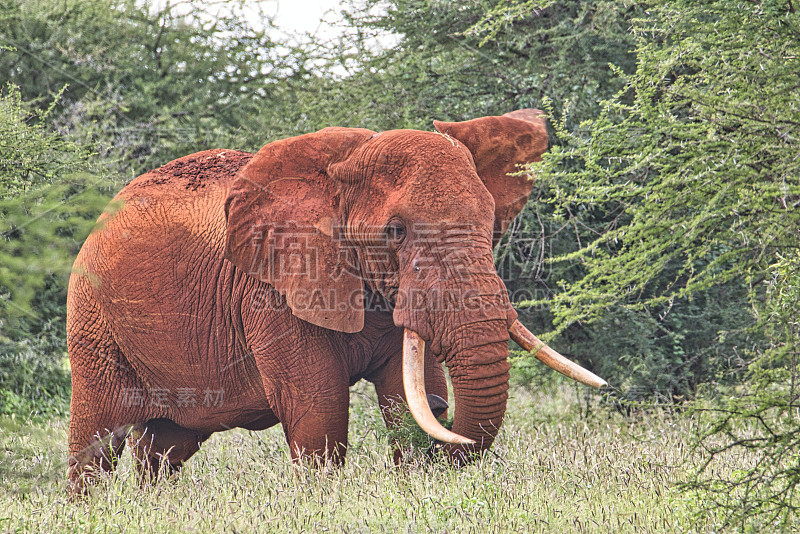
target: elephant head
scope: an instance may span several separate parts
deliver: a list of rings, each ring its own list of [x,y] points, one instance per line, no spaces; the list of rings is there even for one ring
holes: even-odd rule
[[[508,347],[509,335],[555,369],[596,387],[605,383],[543,345],[519,323],[504,286],[494,267],[492,248],[528,199],[533,183],[528,175],[516,175],[519,164],[540,160],[548,141],[544,120],[539,110],[522,110],[504,115],[461,122],[434,122],[436,132],[397,130],[378,133],[362,129],[333,128],[272,143],[261,149],[235,180],[225,206],[227,222],[225,256],[240,269],[270,284],[283,295],[295,316],[321,327],[348,333],[360,332],[364,326],[365,295],[384,301],[392,312],[395,326],[404,329],[403,370],[407,400],[414,417],[429,434],[446,443],[453,455],[487,448],[495,438],[505,413],[509,378]],[[454,388],[456,406],[452,433],[438,424],[425,399],[422,360],[426,346],[448,368]]]

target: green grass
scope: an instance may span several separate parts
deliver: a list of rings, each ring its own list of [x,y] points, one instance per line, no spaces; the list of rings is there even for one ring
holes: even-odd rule
[[[676,487],[692,472],[691,448],[694,420],[659,412],[628,419],[585,399],[579,386],[560,386],[547,393],[514,387],[507,419],[493,450],[474,465],[458,470],[425,461],[420,453],[402,467],[395,467],[374,396],[361,384],[353,392],[347,466],[326,473],[292,467],[280,427],[261,432],[235,431],[213,435],[177,478],[140,490],[129,453],[124,455],[115,477],[106,477],[87,501],[72,503],[67,500],[65,474],[67,420],[61,418],[26,423],[7,416],[0,421],[0,532],[248,532],[252,531],[337,532],[719,532],[721,527],[712,514],[698,514],[703,502]],[[746,459],[731,454],[720,466],[731,471],[742,467]]]

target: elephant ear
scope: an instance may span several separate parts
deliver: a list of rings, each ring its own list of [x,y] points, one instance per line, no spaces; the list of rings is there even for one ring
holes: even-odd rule
[[[533,187],[533,180],[531,175],[508,176],[519,171],[518,165],[541,160],[541,156],[547,148],[548,138],[544,113],[535,109],[522,109],[499,116],[489,116],[461,122],[448,122],[434,121],[434,126],[437,131],[457,139],[469,149],[473,156],[477,172],[495,200],[495,216],[493,245],[497,244],[514,218],[523,208],[529,197]]]
[[[360,331],[365,323],[362,296],[363,284],[355,251],[338,238],[340,223],[340,184],[328,174],[329,165],[345,160],[357,146],[375,133],[366,129],[327,128],[318,132],[273,142],[263,147],[241,171],[231,186],[225,205],[226,226],[225,257],[242,271],[271,285],[286,298],[286,302],[295,316],[318,326],[349,333]]]

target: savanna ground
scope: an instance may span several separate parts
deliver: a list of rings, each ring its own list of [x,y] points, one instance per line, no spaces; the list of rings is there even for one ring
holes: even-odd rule
[[[59,418],[36,421],[0,418],[0,532],[246,532],[253,531],[338,532],[715,532],[725,530],[712,515],[701,513],[702,501],[677,486],[690,477],[694,467],[691,439],[699,430],[693,417],[658,410],[626,417],[603,405],[597,396],[587,397],[582,387],[565,384],[538,390],[517,386],[512,389],[507,419],[495,445],[479,462],[459,470],[428,462],[420,451],[401,467],[393,466],[387,434],[371,389],[361,382],[351,392],[350,446],[346,466],[326,473],[292,467],[280,426],[261,432],[238,430],[214,435],[175,479],[141,489],[133,462],[126,450],[114,477],[106,477],[85,502],[72,503],[67,499],[65,473],[67,420]],[[729,456],[715,467],[729,472],[746,467],[747,458],[738,453]]]

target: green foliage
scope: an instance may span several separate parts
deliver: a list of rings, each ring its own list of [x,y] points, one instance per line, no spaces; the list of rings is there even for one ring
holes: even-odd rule
[[[727,523],[758,530],[787,529],[800,509],[798,453],[800,449],[800,413],[797,401],[800,397],[800,375],[798,371],[800,348],[800,253],[796,250],[781,256],[769,271],[773,274],[766,282],[766,297],[757,327],[765,332],[770,342],[750,366],[748,380],[724,399],[721,406],[699,410],[711,424],[709,430],[701,436],[700,442],[706,462],[686,488],[698,492],[708,504],[700,511],[710,515],[724,511]],[[719,457],[738,449],[747,450],[755,458],[748,466],[724,476],[720,476]]]
[[[65,412],[69,387],[69,373],[63,368],[66,284],[74,256],[93,225],[98,212],[108,200],[109,194],[89,172],[92,153],[88,147],[67,138],[47,127],[54,103],[42,110],[33,109],[23,101],[17,88],[9,85],[0,96],[0,235],[3,245],[0,249],[0,413]]]
[[[578,248],[557,251],[552,265],[563,274],[552,293],[521,303],[535,308],[548,307],[559,341],[574,347],[581,331],[589,328],[588,342],[575,355],[599,367],[599,360],[612,352],[611,380],[625,389],[643,386],[668,397],[692,395],[700,383],[734,377],[746,349],[764,342],[762,336],[746,328],[752,324],[751,289],[757,286],[776,249],[797,246],[798,146],[800,111],[793,96],[800,81],[798,76],[797,15],[787,10],[779,13],[760,3],[676,2],[647,5],[646,15],[632,20],[636,40],[637,69],[633,74],[618,73],[625,82],[624,90],[603,102],[600,114],[574,130],[561,120],[554,123],[560,139],[538,167],[545,192],[536,200],[549,204],[555,228],[574,228]],[[669,373],[673,386],[660,389],[661,372]],[[624,338],[640,344],[615,353]],[[605,336],[598,330],[613,325],[615,336]],[[641,363],[652,372],[632,373]]]
[[[609,61],[633,71],[632,38],[627,32],[627,20],[635,8],[608,1],[572,2],[542,2],[539,9],[527,10],[528,1],[519,5],[501,0],[481,0],[472,2],[405,0],[352,2],[346,17],[347,24],[358,29],[331,61],[335,66],[344,67],[348,73],[326,96],[332,105],[326,110],[338,123],[379,129],[411,127],[430,130],[432,119],[464,120],[483,115],[500,114],[519,108],[538,106],[547,95],[559,106],[568,103],[571,109],[589,116],[597,107],[597,100],[611,95],[622,86],[608,66]],[[500,12],[506,15],[488,30],[486,22]],[[390,45],[375,51],[375,35]]]
[[[800,134],[800,110],[791,92],[800,82],[796,59],[800,53],[794,26],[799,17],[793,13],[769,15],[755,4],[746,8],[735,2],[722,1],[695,3],[677,2],[635,22],[634,30],[640,37],[637,73],[627,77],[625,92],[635,99],[628,105],[620,97],[606,102],[603,113],[582,125],[585,134],[559,131],[569,144],[553,148],[539,169],[552,184],[553,203],[574,208],[572,213],[602,208],[618,214],[597,238],[559,261],[583,261],[587,273],[555,298],[557,325],[593,319],[610,306],[658,306],[732,280],[756,282],[777,249],[796,246],[798,183],[797,139]],[[566,162],[577,161],[581,164],[565,173]]]
[[[9,326],[9,319],[27,315],[44,322],[50,318],[37,317],[31,306],[37,294],[47,287],[52,277],[68,273],[74,256],[91,228],[100,208],[108,199],[108,192],[99,190],[97,181],[89,175],[91,150],[47,128],[48,112],[32,111],[21,99],[19,91],[10,85],[5,93],[0,94],[0,192],[0,232],[4,245],[0,252],[0,301],[4,319],[0,332]]]
[[[64,335],[63,322],[54,322],[49,322],[42,326],[36,336],[23,339],[11,346],[4,343],[0,355],[0,414],[9,415],[20,415],[26,417],[41,415],[64,415],[69,412],[70,378],[67,358],[64,349]]]
[[[20,194],[32,187],[53,183],[61,175],[79,172],[85,169],[92,154],[84,147],[50,130],[46,126],[55,106],[55,99],[43,110],[31,110],[29,105],[24,104],[18,86],[8,85],[0,90],[0,201]],[[56,95],[56,99],[63,93],[63,89]]]
[[[0,227],[5,244],[0,256],[0,285],[3,289],[2,303],[7,320],[28,316],[37,321],[49,319],[52,309],[41,309],[41,316],[33,307],[47,304],[42,302],[35,302],[37,295],[51,284],[58,284],[63,290],[66,286],[66,278],[76,255],[83,241],[94,225],[94,221],[102,208],[109,200],[109,193],[91,175],[74,175],[68,179],[62,179],[60,183],[37,188],[18,196],[0,201]]]
[[[302,54],[280,53],[267,35],[270,19],[261,13],[265,28],[256,30],[243,15],[243,1],[201,3],[168,2],[161,9],[135,0],[72,0],[57,3],[41,0],[18,0],[4,3],[0,11],[0,43],[14,47],[14,52],[0,54],[0,72],[20,88],[25,101],[50,102],[54,91],[68,85],[55,110],[58,128],[85,142],[100,145],[102,157],[113,159],[115,171],[128,179],[180,156],[204,149],[232,146],[253,149],[284,133],[293,114],[292,77],[306,78]],[[248,6],[252,14],[258,17],[257,6]]]

